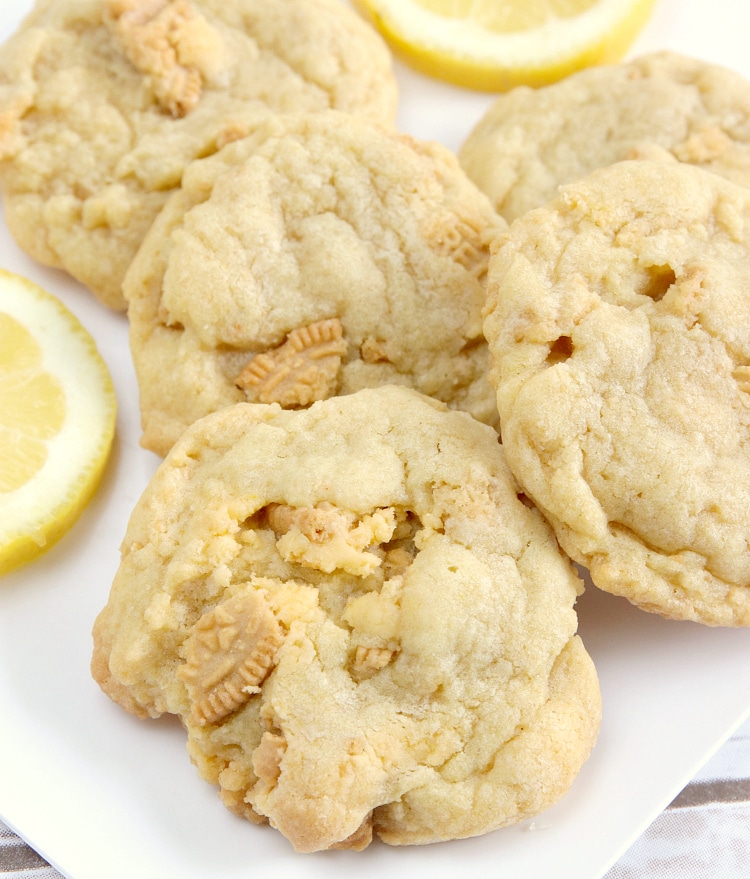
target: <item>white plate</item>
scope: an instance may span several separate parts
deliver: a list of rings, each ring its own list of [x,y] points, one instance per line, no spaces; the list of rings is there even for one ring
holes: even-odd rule
[[[363,853],[338,852],[298,856],[276,831],[252,826],[230,815],[188,762],[181,727],[173,721],[143,722],[128,716],[103,696],[89,676],[91,623],[106,600],[129,512],[158,463],[156,457],[140,449],[136,385],[128,351],[126,318],[108,311],[65,275],[35,265],[19,251],[0,224],[0,265],[33,278],[64,300],[94,335],[113,375],[120,402],[117,438],[109,472],[95,499],[73,531],[41,561],[0,581],[0,816],[70,879],[226,879],[271,871],[288,879],[299,877],[452,877],[468,868],[480,877],[499,873],[517,879],[599,879],[750,711],[750,630],[715,630],[688,623],[671,623],[638,611],[623,601],[590,589],[580,602],[581,632],[600,672],[605,718],[595,751],[564,801],[534,820],[476,839],[417,848],[393,849],[376,843]],[[633,52],[670,47],[727,64],[750,76],[745,27],[739,27],[745,0],[662,0]],[[402,89],[401,128],[457,148],[492,98],[438,85],[399,67]],[[30,4],[30,0],[1,0],[0,39],[10,33]]]

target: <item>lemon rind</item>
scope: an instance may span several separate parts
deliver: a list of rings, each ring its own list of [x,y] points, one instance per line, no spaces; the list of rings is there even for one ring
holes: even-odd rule
[[[571,19],[555,19],[532,32],[490,35],[475,23],[451,20],[450,26],[434,27],[434,14],[411,7],[410,11],[419,22],[419,30],[412,26],[406,28],[406,33],[419,32],[419,43],[404,36],[404,17],[397,0],[352,0],[387,41],[396,54],[410,66],[425,74],[463,87],[485,91],[505,91],[518,85],[541,86],[552,83],[583,67],[616,62],[622,59],[651,15],[656,0],[624,0],[594,7]]]
[[[43,338],[42,353],[44,370],[61,378],[66,391],[66,421],[49,450],[49,456],[43,467],[23,486],[15,491],[0,495],[0,574],[7,573],[27,563],[54,545],[70,530],[92,498],[100,482],[110,454],[115,432],[117,401],[110,373],[93,339],[74,314],[53,296],[26,279],[0,268],[0,309],[28,328],[36,338]],[[63,335],[49,330],[62,319],[70,332]],[[41,520],[34,512],[49,503],[49,498],[57,498]]]

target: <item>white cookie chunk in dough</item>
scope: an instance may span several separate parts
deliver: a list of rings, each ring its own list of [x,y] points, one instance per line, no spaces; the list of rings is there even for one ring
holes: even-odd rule
[[[258,403],[232,405],[191,425],[160,466],[132,515],[109,600],[95,623],[92,671],[103,690],[124,708],[142,717],[173,713],[185,723],[190,754],[202,776],[216,785],[227,808],[255,823],[271,823],[302,853],[335,848],[364,849],[375,835],[392,845],[418,844],[482,834],[532,816],[559,800],[572,784],[598,736],[601,706],[596,671],[578,635],[574,605],[582,584],[541,515],[520,492],[492,428],[409,389],[391,386],[335,397],[298,412]]]
[[[347,114],[331,111],[275,118],[213,156],[193,164],[147,236],[125,279],[124,292],[129,303],[130,343],[138,379],[144,446],[163,455],[191,422],[223,406],[242,401],[280,404],[285,408],[303,408],[317,400],[385,384],[406,385],[495,425],[497,418],[494,393],[486,378],[490,360],[481,328],[490,240],[507,226],[460,168],[454,155],[439,144],[420,141]]]
[[[550,521],[564,550],[577,562],[589,568],[594,584],[661,616],[727,626],[750,626],[750,190],[688,164],[643,161],[617,163],[561,190],[560,197],[515,222],[507,236],[498,241],[490,265],[485,331],[490,345],[505,454],[516,477]]]
[[[390,55],[381,38],[359,16],[336,0],[40,0],[0,50],[0,191],[9,228],[19,246],[40,263],[65,269],[110,307],[125,310],[121,281],[146,231],[191,160],[212,154],[224,144],[250,132],[268,114],[332,109],[364,115],[387,126],[395,123],[397,88]]]

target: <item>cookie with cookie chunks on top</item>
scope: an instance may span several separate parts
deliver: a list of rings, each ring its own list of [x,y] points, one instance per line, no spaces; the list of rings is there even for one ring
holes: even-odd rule
[[[158,469],[131,516],[110,598],[95,623],[92,672],[106,693],[127,710],[144,717],[175,713],[186,725],[190,755],[204,778],[217,785],[226,807],[253,822],[271,822],[298,851],[366,847],[374,835],[393,845],[418,844],[482,834],[536,814],[565,795],[597,739],[601,707],[596,671],[578,636],[574,604],[582,585],[543,518],[520,493],[492,428],[408,389],[390,386],[328,399],[299,412],[275,404],[237,404],[205,417],[188,428]]]
[[[347,114],[331,112],[271,118],[253,134],[192,165],[147,236],[125,279],[124,291],[129,303],[130,341],[139,386],[144,446],[163,455],[191,422],[225,405],[243,401],[279,404],[300,409],[326,397],[390,383],[407,385],[493,424],[498,420],[493,393],[486,377],[489,361],[481,326],[489,243],[507,225],[461,170],[454,155],[439,144],[417,140]]]
[[[397,88],[390,55],[381,38],[352,11],[334,0],[40,0],[0,51],[0,188],[9,229],[20,247],[41,263],[66,270],[112,308],[125,309],[120,283],[144,235],[171,191],[179,187],[185,165],[254,130],[261,118],[274,113],[334,109],[363,115],[391,127],[396,119]]]

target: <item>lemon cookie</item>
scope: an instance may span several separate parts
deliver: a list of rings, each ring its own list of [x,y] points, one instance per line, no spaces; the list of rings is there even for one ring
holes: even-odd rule
[[[107,695],[140,717],[177,714],[186,726],[189,752],[203,777],[217,785],[226,807],[256,823],[270,822],[300,851],[365,847],[374,834],[390,844],[418,844],[484,833],[542,811],[567,791],[594,744],[600,720],[600,696],[595,669],[578,636],[574,602],[582,584],[541,515],[519,493],[493,429],[409,389],[391,386],[322,401],[303,411],[286,411],[277,405],[237,404],[206,417],[189,428],[158,469],[132,515],[111,594],[94,627],[93,674]]]
[[[719,625],[750,625],[750,190],[689,164],[641,161],[620,162],[562,189],[557,199],[517,220],[499,242],[490,263],[485,331],[490,345],[504,447],[513,472],[550,521],[564,550],[576,561],[589,568],[594,584],[662,616]]]
[[[489,358],[480,322],[490,241],[506,224],[461,170],[454,155],[440,145],[418,141],[345,113],[333,112],[272,118],[254,133],[188,168],[181,187],[156,220],[125,279],[131,345],[140,393],[144,446],[163,455],[190,423],[224,405],[247,400],[300,409],[319,399],[387,383],[405,384],[492,423],[498,418],[492,389],[486,379]]]
[[[510,221],[553,197],[558,186],[578,179],[599,167],[630,158],[659,156],[704,167],[743,185],[750,185],[750,83],[736,72],[670,51],[645,55],[625,64],[588,68],[552,85],[537,90],[521,87],[497,98],[458,151],[460,160],[470,177],[488,194],[498,211]]]
[[[47,0],[38,4],[0,51],[0,183],[8,225],[18,244],[39,262],[66,269],[111,307],[124,308],[120,283],[143,235],[170,192],[179,185],[185,164],[252,130],[259,116],[274,112],[336,108],[392,125],[395,117],[396,87],[390,56],[381,38],[350,9],[330,0]]]

